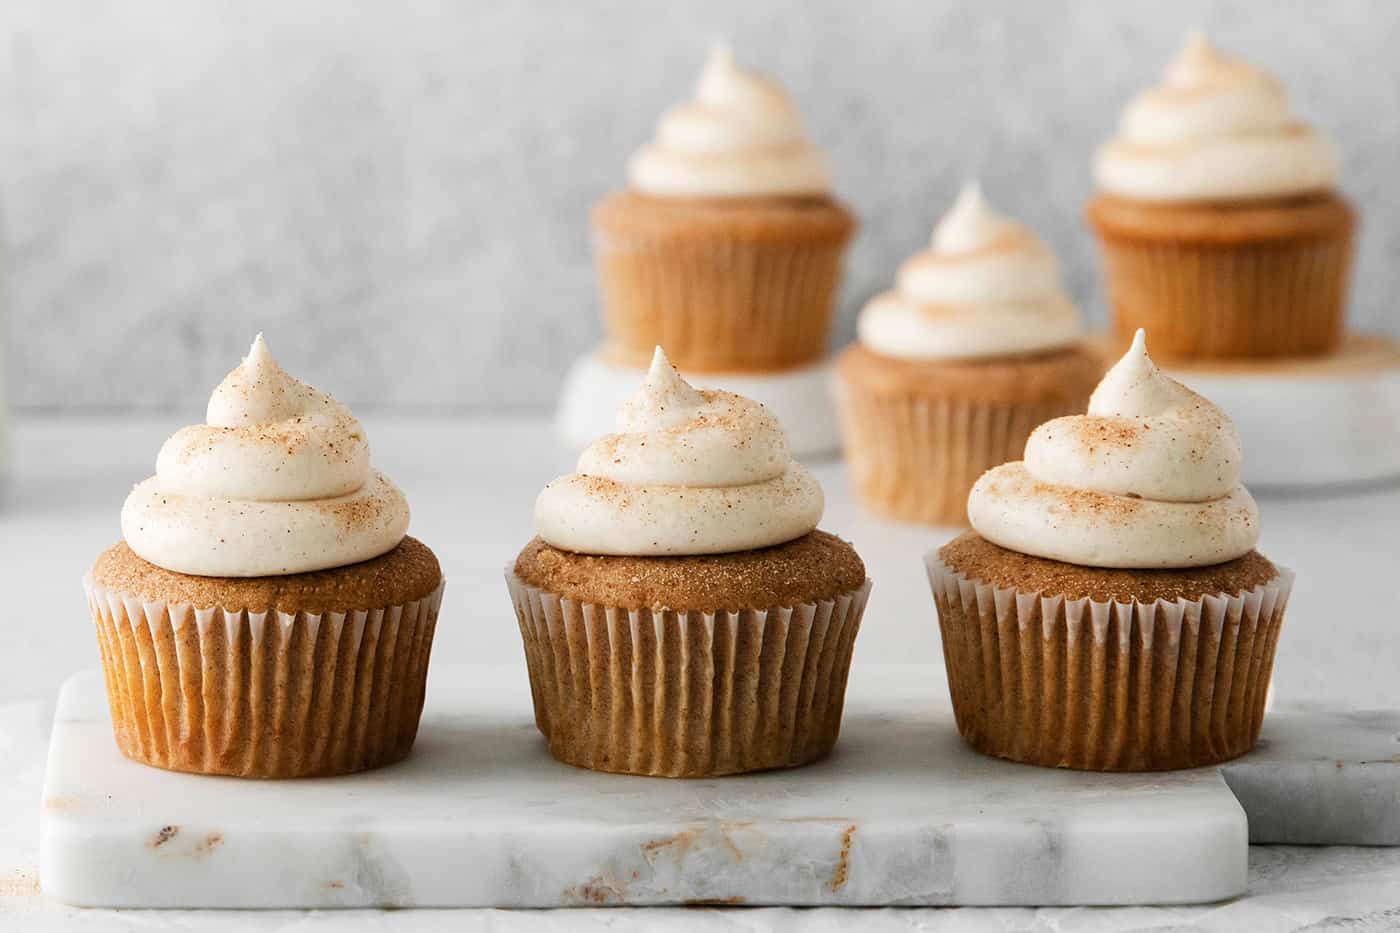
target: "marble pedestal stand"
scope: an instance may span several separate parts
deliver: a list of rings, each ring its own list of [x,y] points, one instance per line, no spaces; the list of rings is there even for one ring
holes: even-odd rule
[[[1377,481],[1400,476],[1400,342],[1372,335],[1350,334],[1338,352],[1325,357],[1291,360],[1194,364],[1186,366],[1163,365],[1169,373],[1223,408],[1237,425],[1246,453],[1243,481],[1252,488],[1291,488]]]

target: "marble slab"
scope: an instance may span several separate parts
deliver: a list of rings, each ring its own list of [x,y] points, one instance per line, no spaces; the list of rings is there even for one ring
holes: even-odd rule
[[[379,771],[335,779],[267,783],[166,773],[126,761],[114,747],[100,677],[94,672],[70,679],[60,696],[42,802],[40,872],[45,894],[73,904],[136,907],[559,906],[597,904],[979,905],[1189,903],[1231,898],[1244,890],[1248,850],[1244,812],[1215,770],[1149,775],[1098,775],[1039,769],[981,757],[961,744],[931,668],[869,668],[853,673],[844,735],[831,758],[803,769],[713,780],[680,781],[595,774],[554,762],[534,728],[523,672],[493,668],[435,669],[419,741],[408,761]]]
[[[1247,813],[1251,843],[1400,846],[1400,710],[1363,710],[1359,711],[1280,711],[1269,714],[1259,743],[1249,755],[1221,767],[1221,772]]]

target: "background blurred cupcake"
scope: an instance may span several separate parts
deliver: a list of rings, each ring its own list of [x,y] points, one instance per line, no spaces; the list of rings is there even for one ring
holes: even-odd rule
[[[1123,113],[1118,136],[1101,146],[1094,161],[1098,193],[1088,206],[1088,219],[1100,238],[1115,335],[1125,345],[1138,327],[1148,328],[1160,358],[1314,355],[1334,348],[1341,338],[1355,222],[1353,211],[1335,190],[1340,163],[1330,143],[1292,114],[1283,85],[1256,67],[1218,51],[1199,33],[1191,33],[1161,84],[1138,95]]]
[[[1163,770],[1207,765],[1244,754],[1258,739],[1276,646],[1293,577],[1254,550],[1260,534],[1257,505],[1240,482],[1242,450],[1232,423],[1215,405],[1156,370],[1141,334],[1095,390],[1086,415],[1060,418],[1038,427],[1025,447],[1025,459],[996,467],[977,482],[967,507],[973,529],[926,559],[939,616],[949,686],[959,730],[970,745],[985,753],[1037,765],[1108,771]]]
[[[848,543],[816,529],[825,499],[814,476],[790,458],[783,429],[762,405],[723,391],[693,389],[658,350],[645,382],[619,414],[620,433],[603,436],[581,454],[577,473],[558,478],[541,491],[534,513],[539,536],[526,546],[506,575],[522,634],[538,727],[558,760],[595,770],[676,777],[700,777],[799,765],[828,754],[837,739],[853,645],[870,588],[862,561]]]
[[[736,64],[725,46],[717,46],[707,61],[692,101],[673,108],[660,120],[655,141],[642,146],[630,160],[628,190],[605,197],[592,214],[594,253],[602,285],[606,351],[613,361],[645,367],[655,346],[665,346],[676,365],[689,372],[732,372],[780,370],[818,361],[826,351],[845,247],[855,228],[854,216],[832,197],[827,158],[807,140],[796,106],[778,85]]]
[[[1081,314],[1063,290],[1054,254],[1029,228],[992,211],[975,185],[967,187],[934,230],[931,247],[907,260],[900,268],[896,289],[873,298],[859,314],[858,341],[838,358],[837,395],[846,455],[856,492],[867,507],[888,517],[939,524],[966,524],[966,496],[976,479],[988,469],[1019,456],[1032,429],[1046,420],[1082,409],[1104,368],[1099,354],[1082,343]]]
[[[409,506],[397,486],[370,466],[368,441],[357,419],[335,399],[285,374],[259,336],[244,361],[213,391],[205,424],[182,428],[161,447],[155,476],[135,486],[122,508],[123,541],[103,552],[84,581],[97,632],[117,744],[128,758],[171,770],[262,778],[341,774],[389,764],[407,755],[416,736],[443,582],[437,559],[425,545],[407,536]]]

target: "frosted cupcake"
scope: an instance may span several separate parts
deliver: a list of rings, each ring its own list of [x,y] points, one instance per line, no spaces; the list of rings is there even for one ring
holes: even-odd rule
[[[927,557],[942,633],[948,680],[959,730],[971,746],[985,753],[1037,765],[1107,771],[1163,770],[1208,765],[1244,754],[1258,739],[1277,641],[1293,577],[1254,550],[1259,536],[1258,507],[1239,481],[1242,453],[1233,424],[1215,405],[1156,370],[1141,334],[1095,391],[1086,415],[1056,419],[1035,430],[1023,459],[991,470],[973,487],[967,508],[974,529]]]
[[[163,444],[155,476],[135,486],[121,510],[123,540],[103,553],[84,580],[99,642],[117,745],[127,757],[170,770],[261,778],[284,778],[348,773],[387,764],[407,756],[416,734],[444,578],[431,550],[406,534],[410,510],[399,488],[371,467],[366,434],[349,410],[325,394],[289,376],[275,363],[260,335],[244,361],[213,391],[205,424],[183,428]]]
[[[892,518],[940,524],[966,524],[966,496],[975,480],[989,468],[1018,457],[1031,431],[1040,423],[1083,408],[1104,367],[1099,354],[1083,344],[1080,312],[1063,290],[1054,254],[1030,229],[991,210],[976,186],[969,186],[935,228],[930,248],[913,256],[900,267],[896,289],[873,298],[860,313],[857,342],[838,358],[837,398],[852,482],[865,507]]]
[[[825,502],[816,478],[789,458],[785,434],[763,406],[731,393],[691,388],[658,349],[644,384],[618,415],[619,433],[603,436],[581,454],[577,471],[545,486],[534,507],[537,533],[506,574],[525,646],[537,725],[558,760],[594,770],[674,777],[702,777],[805,764],[828,753],[837,740],[852,649],[870,587],[863,564],[849,544],[816,528]]]
[[[815,362],[826,352],[845,247],[855,228],[854,217],[832,197],[827,158],[808,141],[796,106],[777,84],[736,64],[725,47],[714,49],[696,88],[695,99],[670,110],[660,121],[655,140],[641,147],[630,160],[628,190],[608,196],[593,211],[593,245],[602,287],[607,358],[644,368],[655,346],[665,346],[677,365],[687,372],[773,371]]]
[[[1194,32],[1167,70],[1163,84],[1139,94],[1125,110],[1117,137],[1100,147],[1094,164],[1098,193],[1088,206],[1088,217],[1101,242],[1115,334],[1124,346],[1138,327],[1147,327],[1162,358],[1291,356],[1323,353],[1336,347],[1341,339],[1355,223],[1353,211],[1336,191],[1339,163],[1331,144],[1292,113],[1285,90],[1271,75],[1215,48]]]

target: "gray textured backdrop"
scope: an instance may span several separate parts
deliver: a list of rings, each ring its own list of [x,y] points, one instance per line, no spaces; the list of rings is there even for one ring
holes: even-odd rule
[[[1133,91],[1156,78],[1186,27],[1195,24],[1285,76],[1300,112],[1337,138],[1345,154],[1345,189],[1363,206],[1365,226],[1352,306],[1357,323],[1396,332],[1400,268],[1400,4],[1389,0],[1313,2],[881,2],[706,0],[661,3],[284,0],[5,0],[0,10],[0,171],[14,402],[23,408],[197,406],[259,328],[294,370],[359,405],[540,407],[551,403],[563,365],[600,335],[585,231],[588,204],[621,180],[625,158],[665,107],[688,93],[711,37],[729,35],[740,57],[776,75],[797,95],[815,138],[833,153],[840,193],[865,221],[849,262],[841,338],[862,298],[887,284],[897,261],[924,242],[932,222],[965,176],[980,174],[992,200],[1036,225],[1060,251],[1072,291],[1100,319],[1092,244],[1080,223],[1091,151]]]

